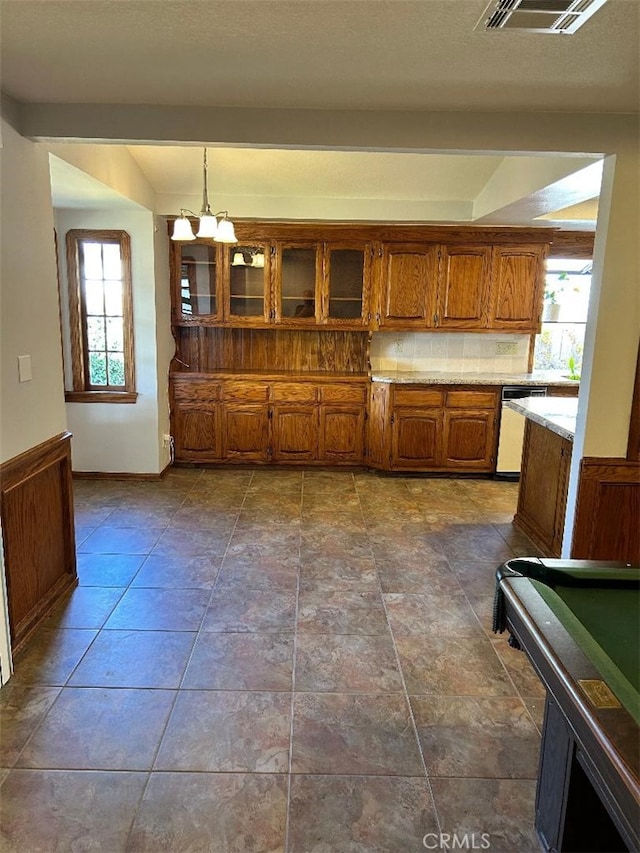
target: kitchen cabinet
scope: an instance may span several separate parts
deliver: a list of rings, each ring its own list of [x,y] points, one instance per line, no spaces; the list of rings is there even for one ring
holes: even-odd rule
[[[522,468],[518,496],[518,503],[514,522],[523,529],[541,551],[543,556],[557,557],[561,554],[572,448],[572,441],[527,418],[525,428]]]
[[[233,245],[226,245],[223,250],[224,261],[223,270],[223,317],[226,325],[257,326],[264,326],[273,313],[271,301],[271,247],[269,243],[258,242],[253,244],[240,243]]]
[[[539,332],[544,284],[544,264],[548,248],[543,245],[527,245],[525,246],[494,246],[492,252],[491,293],[491,305],[489,319],[489,328],[495,330],[532,331]]]
[[[374,319],[377,329],[434,329],[468,331],[478,330],[534,332],[539,328],[544,278],[544,262],[547,248],[543,245],[510,246],[472,245],[384,244],[381,250],[379,264],[377,311]]]
[[[366,404],[366,381],[340,382],[277,380],[258,381],[238,377],[212,381],[202,377],[176,374],[172,378],[172,429],[175,440],[176,461],[201,462],[277,463],[358,465],[363,463]]]
[[[202,239],[170,245],[174,326],[204,325],[257,328],[390,329],[405,330],[426,329],[537,332],[540,323],[545,259],[551,232],[541,230],[523,232],[520,244],[509,229],[458,228],[426,226],[396,226],[272,223],[237,223],[238,243],[234,245],[213,244]]]
[[[491,246],[442,246],[440,254],[440,269],[437,308],[437,325],[442,328],[471,330],[486,327],[488,320],[488,297],[490,288]]]
[[[221,293],[221,253],[219,245],[203,240],[196,240],[186,243],[171,243],[170,274],[172,289],[172,322],[181,324],[198,323],[218,323],[222,321],[222,311],[223,301]]]
[[[380,261],[378,307],[375,319],[379,328],[412,329],[422,329],[432,327],[436,324],[436,304],[438,277],[438,245],[400,243],[383,245],[379,257]]]
[[[368,326],[369,320],[369,305],[371,285],[372,247],[369,242],[351,242],[323,243],[322,303],[321,322],[326,325],[337,327],[359,328]]]
[[[497,413],[499,400],[499,388],[470,388],[442,386],[396,385],[385,391],[382,383],[374,383],[371,392],[369,464],[386,470],[413,470],[451,472],[491,472],[495,466]],[[375,416],[384,423],[382,428],[373,425]]]

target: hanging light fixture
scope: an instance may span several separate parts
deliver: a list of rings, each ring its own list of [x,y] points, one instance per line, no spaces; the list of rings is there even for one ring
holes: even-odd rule
[[[186,241],[193,240],[197,237],[212,239],[217,242],[228,243],[237,243],[233,224],[228,218],[228,211],[220,211],[214,214],[211,209],[208,197],[207,170],[207,150],[205,146],[203,161],[203,188],[202,207],[199,217],[199,228],[196,236],[194,235],[190,221],[186,214],[197,215],[188,209],[180,209],[180,215],[174,222],[174,227],[171,239],[175,241]]]

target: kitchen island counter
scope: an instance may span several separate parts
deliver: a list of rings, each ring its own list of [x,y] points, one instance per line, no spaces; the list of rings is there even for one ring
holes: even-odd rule
[[[531,421],[572,442],[575,434],[576,421],[578,402],[577,398],[547,397],[536,397],[517,400],[510,400],[505,402],[506,406],[516,412],[523,415]]]

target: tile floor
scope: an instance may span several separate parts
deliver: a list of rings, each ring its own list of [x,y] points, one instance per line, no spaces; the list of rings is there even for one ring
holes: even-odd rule
[[[536,553],[527,539],[511,525],[518,486],[483,480],[386,477],[362,472],[174,469],[159,482],[75,481],[79,587],[50,615],[16,663],[15,675],[0,693],[2,728],[0,764],[3,852],[86,851],[356,853],[420,851],[437,844],[437,833],[467,835],[467,844],[490,836],[490,853],[539,851],[532,825],[543,690],[525,657],[490,632],[495,567],[507,557]]]

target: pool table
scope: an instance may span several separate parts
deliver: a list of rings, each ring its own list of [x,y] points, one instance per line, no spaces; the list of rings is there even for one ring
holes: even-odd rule
[[[509,630],[511,644],[525,651],[544,684],[546,696],[536,800],[536,829],[545,850],[608,853],[619,850],[640,851],[640,695],[640,569],[623,563],[527,558],[515,558],[498,567],[493,627],[496,634]]]

